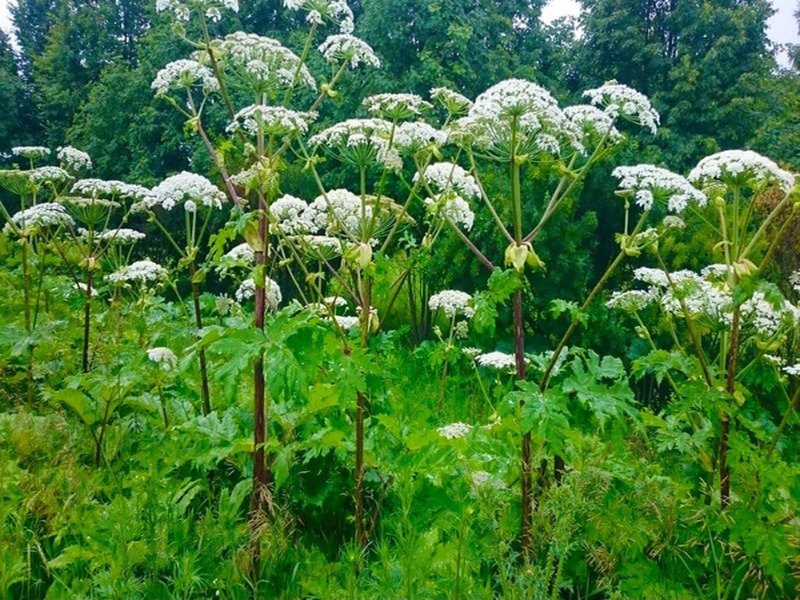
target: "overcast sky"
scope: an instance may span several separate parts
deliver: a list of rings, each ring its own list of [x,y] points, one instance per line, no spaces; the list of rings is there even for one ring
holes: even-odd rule
[[[769,33],[772,40],[775,44],[796,43],[800,42],[800,36],[798,36],[798,26],[793,14],[799,0],[772,0],[773,7],[778,11],[769,21]],[[567,15],[576,15],[579,10],[579,3],[575,0],[550,0],[541,17],[547,22],[559,17]],[[11,24],[9,12],[9,5],[15,0],[0,0],[0,27],[7,32],[11,30]]]

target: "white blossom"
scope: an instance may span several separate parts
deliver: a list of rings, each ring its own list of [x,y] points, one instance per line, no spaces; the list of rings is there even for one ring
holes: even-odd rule
[[[18,212],[11,217],[13,224],[17,229],[26,234],[35,230],[50,227],[66,226],[69,227],[74,225],[74,221],[64,208],[63,206],[57,203],[49,202],[38,204]],[[6,224],[3,231],[8,234],[13,231],[11,224]]]
[[[273,280],[267,277],[264,284],[265,296],[266,303],[272,310],[276,310],[282,299],[282,295],[279,285]],[[236,302],[242,303],[250,299],[254,298],[256,290],[256,285],[254,279],[250,278],[243,281],[235,293]]]
[[[227,126],[227,131],[231,133],[242,130],[252,136],[259,134],[281,136],[289,136],[306,133],[310,122],[316,118],[316,113],[300,112],[278,106],[252,105],[241,110],[235,115],[233,121]]]
[[[310,143],[314,146],[321,147],[327,152],[340,160],[360,166],[364,166],[376,163],[381,164],[392,170],[402,166],[402,162],[396,148],[390,147],[389,140],[391,132],[391,123],[381,119],[349,119],[334,125],[316,134],[310,138]]]
[[[353,329],[359,326],[359,317],[351,316],[334,315],[333,318],[336,322],[339,327],[344,330],[348,330]]]
[[[126,244],[132,244],[146,237],[144,233],[128,228],[119,228],[104,231],[97,234],[97,239],[100,241],[107,241],[111,243]]]
[[[399,151],[413,153],[435,146],[443,146],[447,141],[447,134],[422,121],[411,121],[401,123],[397,125],[394,131],[393,144]]]
[[[169,63],[158,72],[151,85],[151,89],[155,90],[157,96],[164,96],[172,89],[189,89],[199,85],[205,93],[215,92],[219,90],[219,84],[211,69],[194,60],[186,59],[181,59]]]
[[[16,146],[11,149],[12,154],[15,155],[30,159],[36,159],[43,158],[50,155],[51,151],[49,148],[42,146]]]
[[[608,308],[621,310],[625,312],[635,312],[643,309],[655,299],[652,293],[648,290],[630,290],[621,292],[613,292],[612,297],[605,303]]]
[[[430,197],[425,198],[424,202],[429,213],[441,218],[450,220],[456,225],[462,226],[465,231],[471,231],[474,223],[475,215],[467,201],[457,194],[449,193],[447,194],[441,194],[432,198]]]
[[[133,199],[141,199],[151,194],[150,190],[142,186],[127,183],[115,180],[104,180],[93,178],[79,180],[72,186],[71,193],[89,197],[115,197]]]
[[[648,98],[639,92],[627,86],[619,84],[612,80],[597,88],[585,91],[583,95],[589,98],[592,105],[601,105],[605,107],[605,111],[614,119],[620,117],[650,129],[652,134],[656,134],[660,120],[659,113],[652,107]]]
[[[283,5],[290,10],[306,10],[322,18],[326,19],[339,26],[341,33],[348,34],[352,34],[354,27],[354,17],[352,11],[345,0],[284,0]]]
[[[473,427],[462,422],[456,422],[441,427],[437,429],[439,435],[449,440],[466,437],[471,431]]]
[[[691,201],[700,206],[704,206],[708,203],[706,195],[692,186],[687,179],[668,170],[648,164],[641,164],[634,166],[621,166],[614,169],[612,175],[620,180],[618,187],[622,192],[633,192],[637,203],[643,210],[650,210],[656,200],[664,202],[670,212],[681,213]]]
[[[116,271],[106,276],[106,280],[112,283],[118,284],[123,283],[137,283],[144,284],[150,282],[155,282],[166,276],[167,272],[163,267],[148,259],[144,259],[133,263],[127,266],[122,267]]]
[[[791,275],[789,279],[790,283],[792,287],[795,292],[800,293],[800,269]]]
[[[149,359],[154,362],[165,371],[169,371],[174,370],[177,366],[178,360],[173,351],[165,347],[155,347],[147,350],[147,354]]]
[[[444,162],[439,162],[428,166],[422,174],[426,183],[439,193],[453,191],[469,199],[476,199],[480,197],[480,190],[473,176],[469,174],[460,166],[454,163]],[[418,171],[414,177],[415,184],[420,178],[420,174]]]
[[[318,197],[311,203],[303,214],[303,219],[314,224],[315,228],[323,230],[329,235],[348,234],[359,239],[361,231],[372,218],[372,207],[368,205],[363,205],[361,198],[345,189],[336,189],[329,191],[325,194]]]
[[[245,242],[236,246],[226,253],[224,257],[233,261],[242,262],[248,264],[255,264],[255,253],[251,246]]]
[[[287,194],[270,204],[270,212],[274,220],[278,231],[286,235],[310,234],[316,231],[317,227],[314,222],[309,219],[305,216],[308,209],[308,204],[303,200]]]
[[[481,366],[498,370],[505,370],[514,369],[516,366],[516,359],[514,355],[496,351],[491,352],[479,355],[475,358],[476,362]]]
[[[237,70],[247,81],[250,85],[259,91],[265,92],[287,88],[296,83],[302,84],[312,89],[316,89],[316,84],[310,72],[297,55],[273,38],[240,32],[235,32],[216,42],[225,66],[229,66]]]
[[[432,99],[448,110],[452,114],[460,114],[472,108],[473,102],[466,97],[459,93],[444,87],[437,87],[430,90],[430,95]]]
[[[742,317],[750,322],[759,335],[766,338],[772,337],[784,326],[796,326],[800,320],[800,310],[789,302],[785,300],[777,307],[765,297],[762,292],[756,291],[753,296],[742,304],[741,309]]]
[[[41,184],[49,182],[53,183],[57,182],[62,183],[68,181],[71,177],[67,171],[55,166],[42,166],[23,172],[32,183],[37,184]]]
[[[319,47],[318,49],[328,63],[336,64],[340,62],[347,63],[351,69],[356,67],[362,63],[368,66],[379,68],[381,64],[379,59],[374,53],[373,49],[365,42],[358,38],[348,34],[330,35]]]
[[[172,12],[179,21],[189,21],[192,7],[197,6],[200,10],[204,11],[207,17],[213,21],[218,21],[220,18],[219,7],[223,7],[238,13],[239,7],[238,0],[194,0],[189,3],[185,3],[178,0],[156,0],[156,12]]]
[[[299,235],[288,238],[293,241],[296,240],[299,244],[301,249],[311,256],[318,259],[321,255],[325,260],[342,254],[342,243],[338,238],[325,235]]]
[[[144,199],[144,205],[148,208],[159,206],[166,210],[171,211],[177,204],[185,203],[185,209],[191,213],[195,202],[207,207],[221,209],[226,199],[225,195],[205,177],[185,171],[168,178],[152,189],[150,196]]]
[[[75,171],[88,170],[92,168],[92,162],[89,154],[70,146],[59,147],[57,154],[57,158],[68,170]]]
[[[797,363],[793,365],[784,366],[783,371],[788,375],[796,377],[800,377],[800,363]]]
[[[431,311],[435,311],[441,308],[448,318],[452,319],[458,315],[463,315],[468,318],[474,316],[475,310],[471,305],[472,297],[468,293],[456,290],[445,290],[431,296],[428,303]]]
[[[424,112],[433,108],[431,104],[424,100],[419,96],[415,94],[405,93],[383,93],[366,97],[361,104],[371,113],[377,117],[392,120],[398,120],[421,116]]]
[[[705,185],[714,180],[730,184],[745,184],[752,179],[760,183],[777,185],[784,191],[788,193],[794,185],[795,179],[792,174],[782,169],[773,161],[752,151],[728,150],[703,158],[688,176],[689,181],[701,185]]]
[[[622,136],[615,126],[613,119],[608,113],[590,105],[577,105],[564,108],[564,114],[577,128],[580,132],[580,140],[582,144],[587,145],[592,138],[607,136],[608,141],[612,143],[616,143],[622,140]]]

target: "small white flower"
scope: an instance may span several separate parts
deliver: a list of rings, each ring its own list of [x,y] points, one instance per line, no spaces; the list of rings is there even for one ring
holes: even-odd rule
[[[692,202],[704,207],[707,203],[707,196],[692,186],[687,179],[668,170],[648,164],[641,164],[634,166],[620,166],[613,170],[612,175],[620,180],[618,189],[624,192],[633,192],[637,203],[643,210],[650,210],[656,200],[664,202],[669,210],[674,213],[680,213]]]
[[[419,96],[415,94],[403,93],[382,93],[365,98],[362,103],[370,113],[380,118],[392,120],[399,120],[422,116],[423,112],[433,108],[431,104],[424,100]]]
[[[289,235],[310,234],[316,232],[318,229],[314,222],[305,217],[306,212],[308,209],[308,204],[303,200],[287,194],[270,204],[270,213],[275,221],[275,225],[282,234]]]
[[[276,311],[282,299],[281,291],[279,285],[273,280],[269,278],[265,278],[264,288],[265,290],[265,299],[267,306]],[[242,303],[250,299],[254,298],[256,290],[256,285],[254,280],[251,278],[243,281],[235,293],[236,302]]]
[[[797,364],[786,366],[782,370],[787,374],[796,377],[800,377],[800,363]]]
[[[592,105],[603,105],[607,113],[614,119],[620,117],[650,129],[652,134],[656,134],[660,120],[659,114],[651,105],[646,96],[627,86],[619,84],[612,80],[597,88],[585,91],[583,95],[589,98]]]
[[[150,196],[143,201],[148,208],[159,206],[168,211],[173,209],[176,205],[184,203],[184,208],[189,212],[199,204],[208,207],[221,209],[226,200],[226,196],[205,177],[185,171],[166,179],[152,190]]]
[[[460,166],[454,163],[444,162],[440,162],[429,165],[422,174],[427,185],[433,188],[434,191],[440,193],[453,191],[468,199],[476,199],[480,197],[480,190],[473,176],[469,174]],[[415,184],[420,178],[419,172],[414,175]]]
[[[235,115],[233,121],[227,126],[227,131],[232,133],[241,130],[252,136],[259,134],[268,136],[272,135],[279,136],[290,136],[307,133],[309,123],[316,118],[316,113],[299,112],[278,106],[252,105],[241,110]]]
[[[75,171],[88,170],[92,168],[92,162],[90,157],[87,153],[70,146],[59,147],[57,154],[57,158],[65,168],[71,171]]]
[[[430,97],[437,102],[452,114],[460,114],[472,108],[473,102],[466,97],[459,93],[444,87],[437,87],[430,90]]]
[[[100,232],[97,236],[98,241],[106,241],[110,243],[123,244],[132,244],[146,237],[144,233],[128,228],[118,228]]]
[[[456,422],[441,427],[437,429],[439,435],[449,440],[466,437],[471,431],[473,427],[462,422]]]
[[[157,96],[165,96],[170,90],[179,89],[190,89],[197,86],[201,87],[205,93],[215,92],[219,90],[219,84],[211,69],[201,64],[197,60],[181,59],[169,63],[158,72],[151,85],[151,89],[155,90]]]
[[[318,49],[328,63],[335,64],[341,62],[347,63],[351,69],[356,68],[359,64],[363,64],[377,68],[381,65],[380,61],[372,49],[367,43],[360,39],[348,34],[330,35]]]
[[[49,148],[42,146],[18,146],[11,149],[12,154],[15,155],[30,159],[36,159],[43,158],[50,155],[51,151]]]
[[[171,371],[177,367],[178,360],[176,355],[169,348],[163,347],[157,347],[148,349],[147,354],[149,359],[154,362],[166,371]]]
[[[469,319],[474,316],[475,310],[471,305],[472,297],[467,293],[456,290],[445,290],[431,296],[429,300],[429,307],[431,311],[435,311],[441,308],[447,317],[452,319],[458,315],[463,315]]]
[[[513,370],[516,366],[516,359],[514,355],[496,351],[491,352],[479,355],[475,358],[476,362],[481,366],[498,370]]]
[[[795,179],[791,173],[779,168],[777,164],[771,160],[752,151],[728,150],[703,158],[688,176],[688,180],[701,186],[715,180],[733,184],[744,184],[753,179],[760,183],[773,183],[779,186],[783,191],[788,193],[794,185]]]
[[[611,298],[606,303],[607,308],[618,309],[627,312],[635,312],[643,309],[656,299],[649,290],[630,290],[622,292],[614,292]]]
[[[255,253],[251,246],[245,242],[236,246],[226,253],[225,257],[234,261],[240,261],[249,264],[255,264]]]
[[[51,227],[65,226],[67,227],[74,226],[74,222],[63,206],[57,203],[41,203],[27,209],[17,212],[10,218],[16,228],[25,234],[44,228]],[[3,231],[8,234],[13,231],[12,225],[7,223]]]
[[[166,276],[167,272],[165,268],[150,260],[147,259],[133,262],[131,265],[125,266],[108,275],[104,278],[111,283],[119,284],[124,283],[137,283],[144,284],[157,281]]]

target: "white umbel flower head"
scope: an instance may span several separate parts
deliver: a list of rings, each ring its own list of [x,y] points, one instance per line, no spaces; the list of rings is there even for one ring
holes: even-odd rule
[[[491,352],[478,355],[475,359],[477,363],[481,366],[497,370],[504,370],[502,371],[513,370],[516,366],[516,359],[514,355],[496,351]]]
[[[794,377],[800,377],[800,363],[783,367],[783,371],[787,374]]]
[[[717,153],[702,159],[690,173],[688,177],[689,181],[702,186],[717,181],[732,185],[747,185],[752,179],[759,184],[775,184],[787,193],[794,187],[795,179],[792,174],[782,169],[773,161],[753,151],[730,150]]]
[[[394,130],[393,144],[396,149],[401,152],[413,154],[420,151],[443,146],[447,141],[447,134],[422,121],[402,122]]]
[[[579,143],[575,127],[569,120],[548,91],[532,82],[520,79],[509,79],[496,84],[478,96],[466,116],[452,123],[450,130],[453,140],[462,143],[469,143],[493,160],[507,161],[513,153],[515,157],[526,156],[534,157],[540,154],[559,154],[563,143],[570,148],[583,153],[585,149]]]
[[[264,284],[266,305],[276,311],[282,299],[281,291],[279,285],[273,280],[267,277]],[[242,303],[255,297],[256,285],[254,280],[251,278],[243,281],[235,293],[236,302]]]
[[[160,13],[165,12],[171,12],[178,20],[186,22],[190,20],[191,12],[194,7],[201,11],[212,21],[218,21],[221,17],[219,9],[223,7],[237,13],[239,9],[238,0],[193,0],[189,3],[178,0],[156,0],[156,12]]]
[[[92,168],[92,162],[89,154],[70,146],[59,147],[57,154],[57,158],[65,169],[74,172],[89,170]]]
[[[607,113],[614,119],[621,118],[647,128],[655,135],[660,123],[660,115],[652,106],[648,98],[636,90],[612,80],[597,88],[585,91],[583,95],[589,98],[591,104],[604,106]]]
[[[430,89],[430,94],[431,98],[447,110],[452,115],[458,115],[466,112],[472,107],[473,102],[466,97],[459,93],[444,87],[439,87]]]
[[[219,84],[211,69],[194,60],[186,59],[181,59],[169,63],[158,72],[151,85],[151,89],[155,90],[156,96],[164,96],[171,90],[179,89],[187,90],[197,87],[201,87],[204,93],[211,93],[219,90]]]
[[[456,290],[445,290],[433,295],[429,299],[429,307],[431,311],[435,311],[441,308],[446,316],[451,319],[459,315],[463,315],[468,319],[475,315],[475,310],[471,305],[472,298],[470,294]]]
[[[326,19],[339,27],[341,33],[346,34],[352,34],[354,27],[354,16],[346,1],[347,0],[284,0],[283,5],[290,10],[306,10],[309,14],[307,21],[321,25]]]
[[[613,170],[612,175],[620,180],[618,189],[623,192],[630,192],[634,194],[636,203],[644,210],[650,210],[655,201],[663,202],[672,213],[681,213],[691,201],[702,207],[707,204],[707,198],[705,194],[692,186],[687,179],[666,169],[646,164],[632,166],[620,166]]]
[[[347,63],[352,70],[360,64],[364,64],[375,68],[379,68],[381,64],[378,58],[371,47],[365,42],[358,38],[348,34],[330,35],[319,47],[318,49],[328,63],[334,64]]]
[[[428,213],[433,215],[438,218],[449,220],[454,224],[462,227],[466,231],[471,231],[474,224],[475,215],[467,201],[459,195],[452,193],[446,193],[432,197],[428,197],[424,200]]]
[[[155,347],[147,350],[148,358],[155,363],[162,369],[165,371],[169,371],[174,370],[177,366],[178,360],[173,351],[165,347]]]
[[[316,118],[316,113],[300,112],[278,106],[252,105],[241,110],[234,116],[234,120],[227,127],[228,132],[242,131],[252,136],[259,134],[282,137],[307,133],[309,123]]]
[[[303,214],[303,219],[314,224],[315,228],[323,230],[329,235],[345,234],[359,239],[362,228],[372,217],[372,207],[368,205],[362,207],[362,202],[360,197],[345,189],[329,190],[325,195],[319,196],[311,203]]]
[[[14,227],[7,223],[3,231],[6,233],[10,233],[16,229],[25,235],[38,231],[45,228],[62,226],[67,227],[74,226],[74,221],[62,205],[50,202],[48,203],[41,203],[16,213],[11,218]]]
[[[150,189],[134,184],[128,184],[122,181],[110,180],[104,180],[92,178],[78,180],[73,186],[71,190],[72,194],[93,198],[105,197],[112,198],[114,197],[139,200],[144,198],[150,194]]]
[[[185,171],[166,179],[152,190],[150,196],[144,200],[144,204],[151,209],[155,206],[159,206],[166,210],[170,211],[177,205],[183,203],[187,212],[194,212],[198,204],[207,207],[221,209],[226,199],[225,195],[205,177]]]
[[[402,166],[402,161],[396,149],[389,146],[389,141],[391,130],[391,123],[382,119],[349,119],[331,126],[309,138],[313,146],[320,147],[326,152],[341,161],[359,166],[366,166],[378,163],[393,169]]]
[[[16,146],[11,149],[12,154],[33,160],[43,158],[50,155],[51,151],[49,148],[42,146]]]
[[[287,194],[270,204],[270,212],[275,222],[276,229],[285,235],[291,235],[310,234],[316,232],[317,226],[309,219],[305,216],[308,209],[308,204],[303,200]]]
[[[425,112],[433,108],[433,106],[416,94],[404,93],[383,93],[370,96],[364,99],[362,103],[365,108],[372,114],[377,117],[393,121],[420,117]]]
[[[615,126],[613,119],[608,113],[590,105],[578,105],[565,108],[564,113],[568,119],[572,122],[580,133],[580,141],[584,146],[588,146],[592,141],[606,137],[609,142],[613,144],[622,140],[622,136]]]
[[[611,298],[606,302],[606,306],[612,309],[616,309],[631,313],[636,312],[645,308],[656,299],[651,291],[647,290],[629,290],[621,292],[613,292]]]
[[[233,248],[224,255],[227,259],[238,262],[242,262],[246,264],[255,264],[255,253],[248,243],[242,243]]]
[[[312,89],[316,89],[316,84],[310,72],[297,55],[273,38],[240,32],[236,32],[227,36],[223,40],[215,42],[221,54],[224,66],[235,70],[250,88],[260,93],[265,93],[283,90],[296,83],[304,85]],[[198,56],[202,61],[206,58]]]
[[[97,234],[97,239],[112,244],[119,244],[123,245],[132,244],[146,237],[144,233],[128,228],[118,228],[116,229],[107,230]]]
[[[162,266],[148,259],[133,262],[129,266],[125,266],[106,276],[106,280],[113,284],[135,283],[144,284],[156,282],[160,280],[166,276],[167,272]]]
[[[462,422],[456,422],[441,427],[437,429],[438,434],[448,440],[462,438],[469,434],[472,430],[472,426],[469,425]]]
[[[431,187],[434,191],[439,193],[454,192],[468,199],[477,199],[480,195],[480,190],[473,176],[468,173],[460,166],[454,163],[444,162],[439,162],[428,166],[422,174],[427,185]],[[416,183],[420,178],[420,172],[415,174],[413,181]]]

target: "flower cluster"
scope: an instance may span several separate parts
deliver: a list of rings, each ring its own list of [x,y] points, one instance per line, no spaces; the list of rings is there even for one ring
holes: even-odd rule
[[[62,183],[67,181],[71,178],[69,173],[59,167],[51,166],[42,166],[24,172],[28,178],[29,181],[34,184],[53,183],[58,182]]]
[[[800,310],[785,299],[780,304],[776,305],[768,300],[763,293],[756,291],[753,296],[742,304],[741,313],[743,318],[750,321],[758,334],[765,338],[773,337],[783,326],[794,327],[800,322]]]
[[[438,87],[430,89],[430,94],[431,98],[445,108],[452,114],[461,114],[469,110],[474,103],[466,97],[459,93],[444,87]]]
[[[449,440],[466,437],[471,431],[473,427],[462,422],[456,422],[441,427],[437,429],[439,435]]]
[[[703,158],[688,176],[689,181],[700,185],[704,185],[716,180],[728,184],[745,185],[752,179],[761,184],[775,184],[787,193],[791,190],[795,182],[794,175],[780,168],[771,160],[752,151],[728,150]]]
[[[70,146],[59,147],[57,154],[57,158],[66,169],[77,172],[83,170],[88,170],[92,168],[92,162],[89,154]]]
[[[454,224],[462,226],[467,231],[471,231],[474,223],[475,215],[467,201],[460,196],[453,194],[441,194],[434,197],[427,197],[424,201],[429,213],[450,221]]]
[[[100,197],[115,197],[133,199],[142,199],[150,195],[150,189],[134,184],[128,184],[124,182],[115,180],[104,180],[92,178],[77,181],[72,187],[71,193],[93,198]]]
[[[255,261],[255,253],[248,243],[243,243],[236,246],[226,253],[224,257],[232,261],[241,262],[248,264],[253,264]]]
[[[319,47],[318,49],[328,63],[335,64],[340,62],[348,64],[351,69],[356,67],[360,64],[364,64],[375,68],[379,68],[381,64],[379,59],[374,53],[373,49],[364,41],[349,34],[330,35]]]
[[[297,55],[272,38],[241,32],[235,32],[216,42],[223,59],[224,64],[237,70],[253,89],[260,92],[265,92],[287,88],[298,82],[316,90],[316,84],[310,72]]]
[[[319,25],[323,24],[323,20],[327,19],[339,26],[340,31],[345,34],[352,34],[354,27],[354,16],[346,1],[347,0],[284,0],[283,5],[290,10],[304,10],[308,11],[307,21]]]
[[[307,133],[309,123],[316,118],[316,113],[300,112],[278,106],[252,105],[239,111],[227,128],[228,133],[242,130],[248,134],[254,136],[260,134],[268,136],[272,135],[279,136],[290,136]]]
[[[200,86],[206,94],[219,91],[219,84],[211,69],[194,60],[186,59],[181,59],[169,63],[158,72],[151,85],[151,89],[155,90],[156,96],[163,96],[173,89],[190,89],[196,86]]]
[[[443,146],[447,141],[447,134],[422,121],[411,121],[398,124],[394,130],[393,145],[399,152],[413,153],[423,150],[428,149],[432,146]]]
[[[294,235],[313,233],[317,228],[312,220],[306,214],[309,208],[308,204],[303,200],[287,194],[283,196],[271,204],[270,211],[278,230],[285,235]]]
[[[651,133],[655,135],[660,123],[660,117],[658,113],[652,106],[648,98],[639,92],[627,86],[619,84],[612,80],[597,88],[585,91],[583,95],[588,98],[593,105],[603,105],[607,113],[615,120],[620,117],[650,129]]]
[[[150,195],[142,201],[142,205],[149,209],[158,206],[169,211],[182,202],[186,211],[191,213],[196,211],[198,203],[208,207],[220,209],[225,201],[225,195],[207,179],[199,175],[184,171],[168,178],[151,190]]]
[[[204,11],[207,18],[213,21],[218,21],[221,16],[219,11],[219,7],[223,7],[238,13],[239,7],[238,0],[220,0],[216,1],[202,0],[193,0],[187,3],[182,2],[179,0],[156,0],[156,12],[171,12],[179,20],[184,22],[189,21],[192,8],[197,8]]]
[[[377,117],[395,121],[421,116],[424,112],[433,108],[431,104],[424,100],[419,96],[415,94],[405,93],[384,93],[366,97],[361,104],[371,113]]]
[[[391,123],[381,119],[349,119],[338,123],[316,134],[309,139],[312,146],[321,147],[327,152],[342,161],[359,166],[365,166],[377,163],[381,164],[391,169],[396,170],[402,167],[402,161],[396,149],[390,147],[389,140],[391,129]]]
[[[264,284],[265,294],[265,298],[267,305],[275,311],[282,300],[282,294],[279,285],[273,280],[267,277]],[[236,302],[242,303],[255,297],[256,285],[254,280],[251,278],[243,281],[235,293]]]
[[[463,315],[468,319],[474,316],[475,310],[471,305],[472,297],[467,293],[456,290],[446,290],[431,296],[429,300],[429,307],[431,311],[435,311],[441,308],[448,318],[453,319],[458,315]]]
[[[166,276],[167,272],[162,266],[150,260],[144,259],[123,267],[112,273],[106,276],[106,280],[113,284],[132,283],[139,283],[143,285],[149,282],[156,282]]]
[[[97,239],[100,241],[108,241],[109,243],[128,244],[132,244],[146,237],[144,233],[128,228],[119,228],[104,231],[97,234]]]
[[[147,350],[147,355],[150,360],[154,362],[165,371],[171,371],[177,367],[178,360],[173,351],[165,347],[155,347]]]
[[[564,114],[576,128],[580,133],[580,140],[583,145],[587,145],[592,139],[605,137],[613,144],[622,141],[622,136],[614,125],[614,120],[608,113],[590,105],[576,105],[564,108]]]
[[[469,199],[477,199],[480,195],[480,189],[472,175],[468,174],[463,168],[454,163],[445,162],[435,163],[427,167],[422,174],[424,181],[438,193],[455,192]],[[419,181],[420,173],[414,175],[414,182]]]
[[[506,371],[507,370],[514,369],[516,365],[516,359],[514,355],[496,351],[482,354],[475,357],[476,362],[481,366],[493,369]]]
[[[466,115],[451,124],[450,131],[454,141],[469,142],[486,152],[488,156],[497,160],[507,160],[513,152],[516,157],[542,153],[559,154],[562,141],[577,151],[586,152],[578,140],[576,128],[565,115],[554,98],[543,88],[529,81],[518,79],[509,79],[494,85],[478,96]]]
[[[359,239],[362,228],[372,217],[372,207],[362,203],[361,198],[345,189],[337,189],[329,191],[325,194],[318,197],[311,203],[303,214],[303,218],[312,223],[316,229],[323,230],[329,235],[345,234]]]
[[[647,164],[632,166],[620,166],[613,170],[612,175],[620,180],[619,191],[634,193],[637,204],[644,210],[650,210],[656,200],[665,201],[668,210],[675,213],[680,213],[688,206],[689,202],[694,202],[699,206],[704,206],[708,203],[706,195],[692,186],[687,179],[668,170]]]
[[[16,146],[11,149],[12,155],[21,156],[32,160],[46,157],[52,152],[49,148],[41,146]]]
[[[20,232],[27,233],[36,230],[49,227],[68,226],[74,226],[74,221],[61,204],[49,202],[50,203],[41,203],[16,213],[10,218],[13,224]],[[4,233],[10,233],[13,229],[10,222],[4,228]]]

